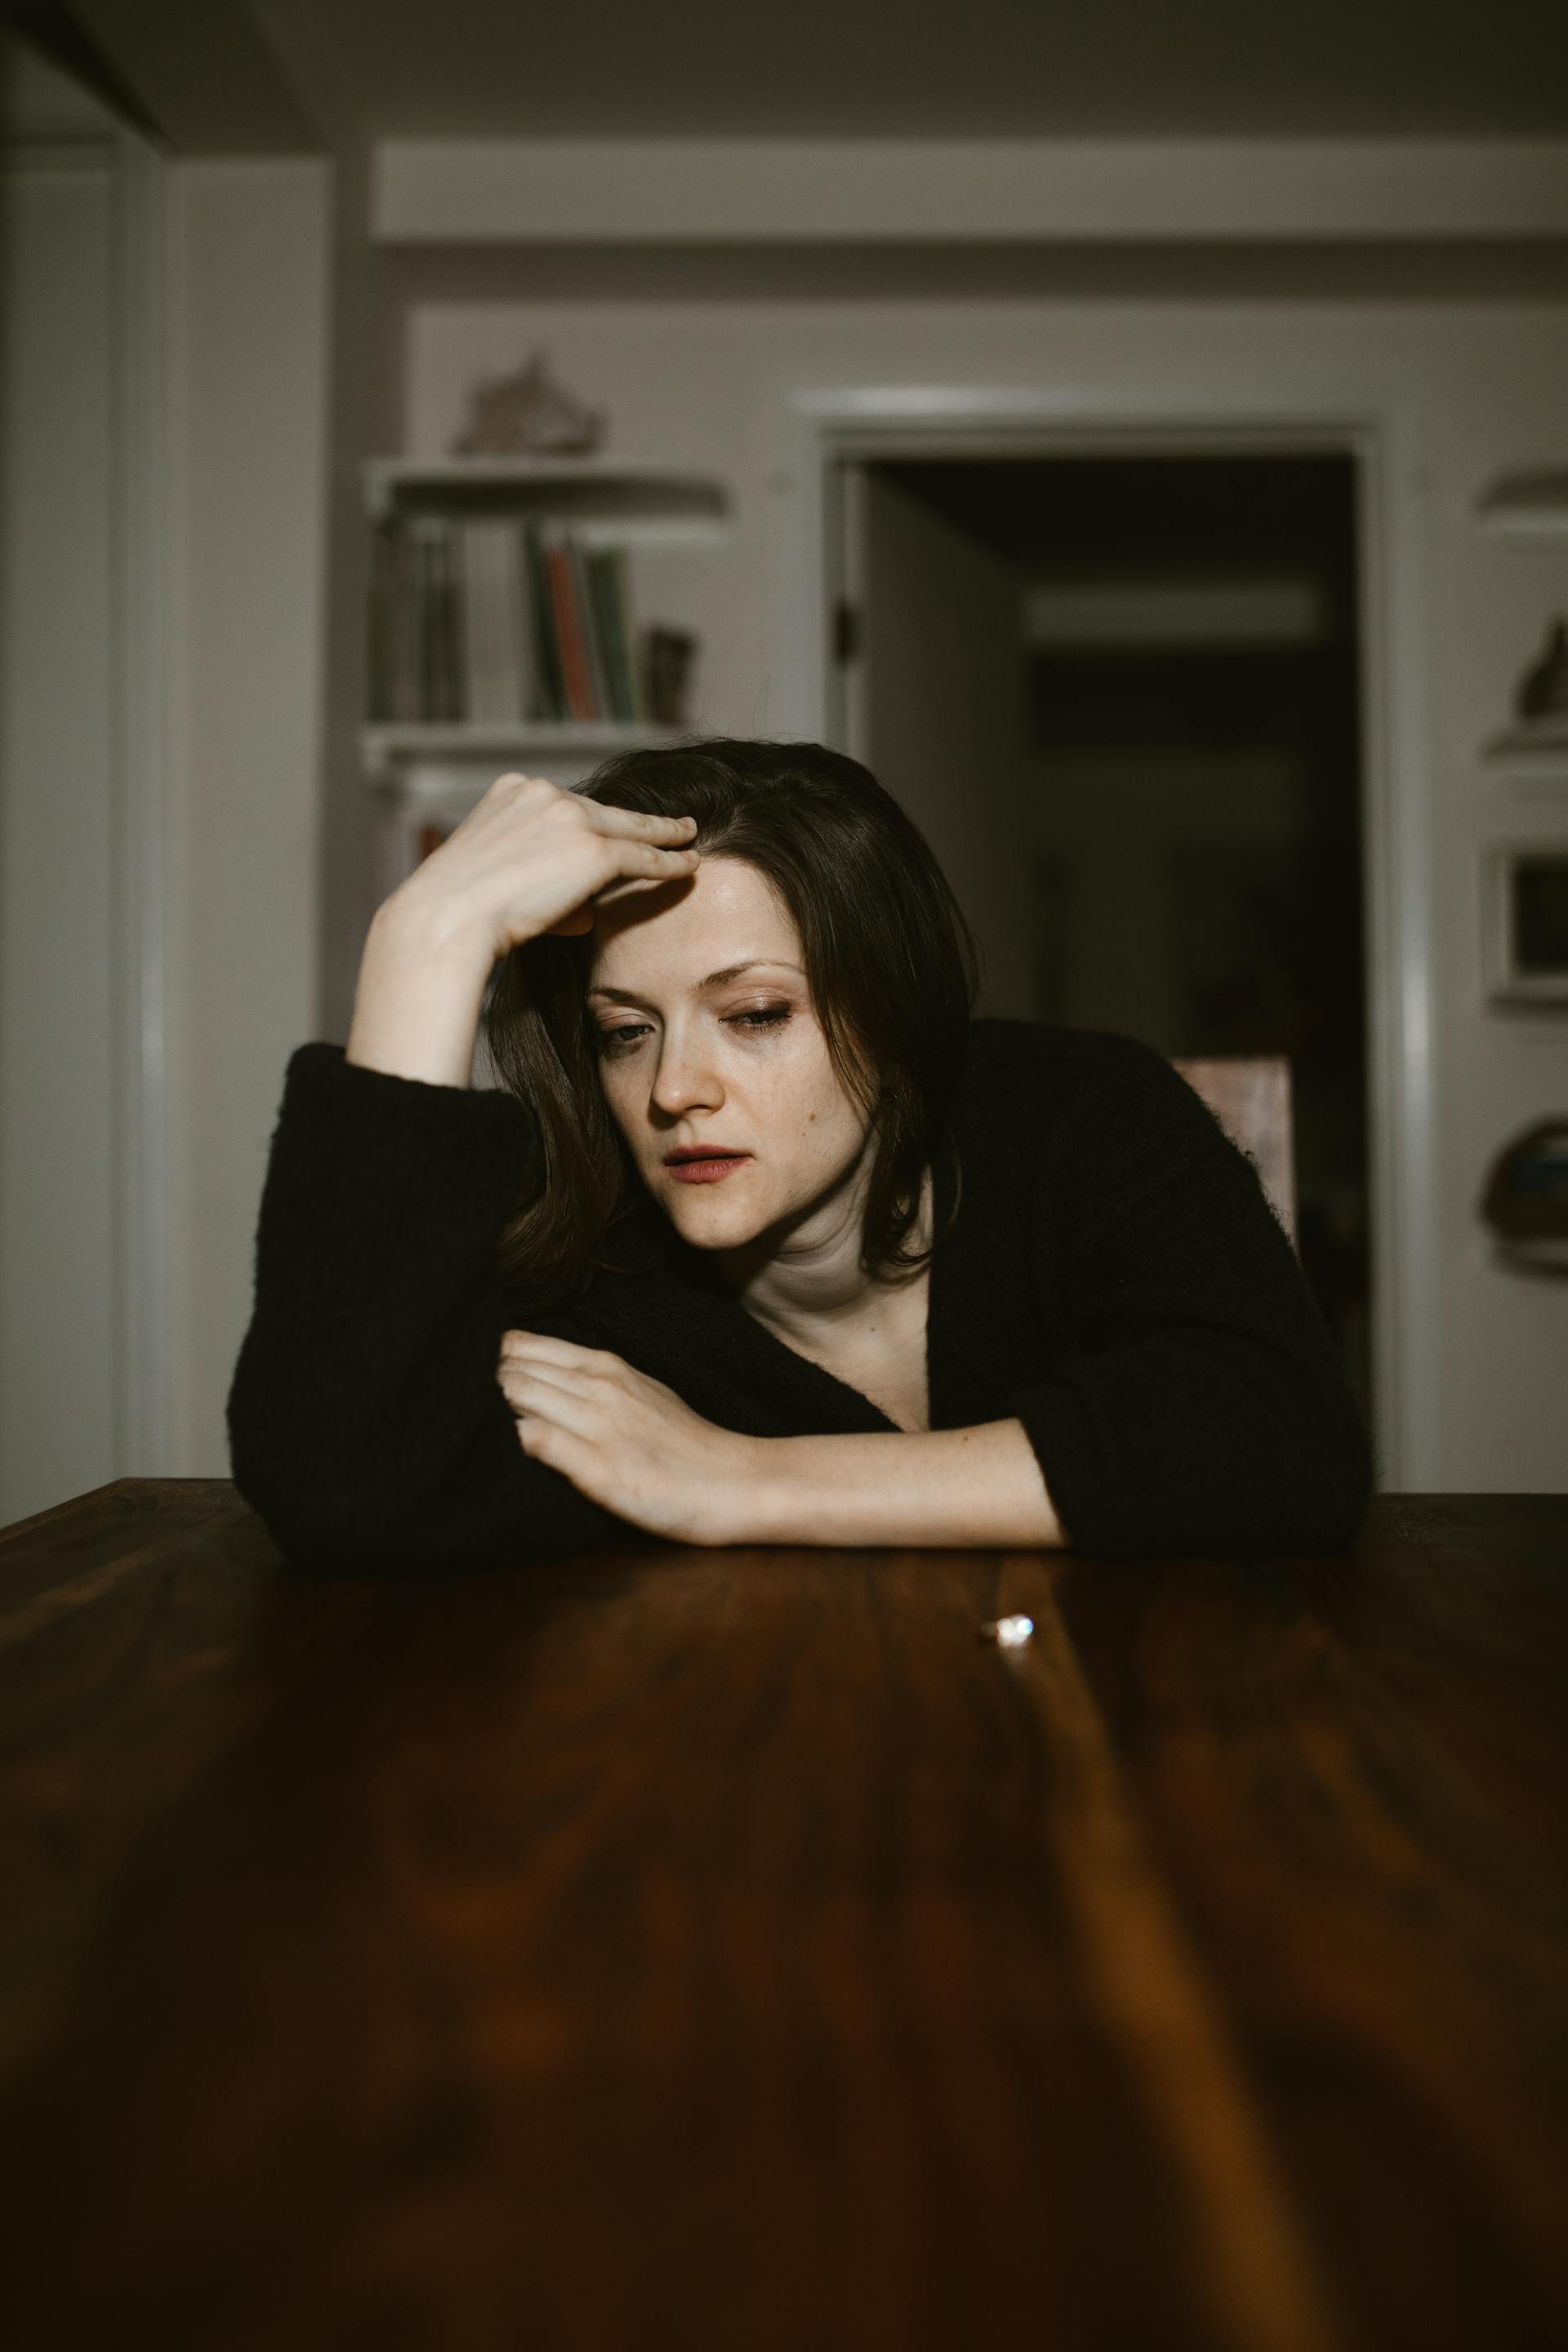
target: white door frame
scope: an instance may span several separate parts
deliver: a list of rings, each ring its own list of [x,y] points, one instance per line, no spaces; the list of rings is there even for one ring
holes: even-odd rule
[[[1423,682],[1426,639],[1422,562],[1422,498],[1426,483],[1419,415],[1383,395],[1337,414],[1283,392],[1268,413],[1216,400],[1182,405],[1074,388],[907,386],[800,390],[773,416],[765,480],[773,496],[768,590],[773,676],[799,682],[784,732],[831,741],[839,719],[829,643],[839,552],[833,543],[833,465],[844,456],[1277,455],[1348,453],[1357,465],[1362,737],[1361,742],[1373,1405],[1381,1487],[1391,1492],[1432,1482],[1436,1470],[1440,1364],[1430,1272],[1436,1226],[1436,1162],[1430,1029],[1432,953]]]
[[[164,975],[167,825],[164,714],[167,690],[163,564],[166,485],[163,341],[164,192],[169,166],[144,140],[87,110],[88,119],[61,135],[5,134],[0,167],[9,178],[69,173],[100,190],[108,239],[104,278],[76,289],[81,300],[105,305],[105,617],[107,635],[107,843],[91,846],[105,856],[109,1042],[104,1134],[109,1164],[109,1233],[93,1240],[105,1252],[109,1362],[97,1368],[106,1407],[100,1475],[156,1475],[167,1468],[169,1380]],[[62,1328],[57,1345],[67,1364],[84,1337]]]
[[[167,315],[169,164],[140,136],[124,130],[114,135],[114,348],[118,372],[112,398],[115,688],[114,738],[117,1050],[117,1450],[121,1475],[165,1475],[170,1465],[172,1391],[168,1039],[171,816]]]

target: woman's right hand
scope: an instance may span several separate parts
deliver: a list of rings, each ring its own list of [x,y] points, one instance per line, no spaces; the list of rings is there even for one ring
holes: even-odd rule
[[[474,807],[394,894],[408,905],[416,904],[447,934],[471,932],[488,944],[492,961],[542,933],[580,934],[593,929],[595,903],[693,873],[699,854],[689,845],[696,821],[626,810],[572,793],[542,778],[509,773],[499,776]]]

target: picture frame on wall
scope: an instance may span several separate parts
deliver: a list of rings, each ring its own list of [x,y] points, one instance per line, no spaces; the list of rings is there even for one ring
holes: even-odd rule
[[[1568,839],[1555,843],[1493,843],[1482,854],[1483,953],[1488,1002],[1500,1007],[1568,1010]]]

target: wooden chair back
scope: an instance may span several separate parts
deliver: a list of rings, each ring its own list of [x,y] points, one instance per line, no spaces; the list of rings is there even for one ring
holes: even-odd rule
[[[1227,1134],[1254,1162],[1263,1188],[1294,1248],[1298,1246],[1292,1116],[1291,1071],[1289,1056],[1282,1055],[1173,1058],[1173,1066],[1207,1104]]]

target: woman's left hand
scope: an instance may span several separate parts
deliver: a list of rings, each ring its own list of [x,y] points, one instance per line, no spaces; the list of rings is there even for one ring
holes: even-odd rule
[[[618,1355],[513,1328],[502,1336],[497,1379],[516,1420],[519,1440],[526,1454],[561,1472],[587,1497],[641,1528],[679,1542],[717,1545],[739,1540],[742,1490],[755,1468],[755,1442],[702,1419],[669,1387],[631,1367]]]

